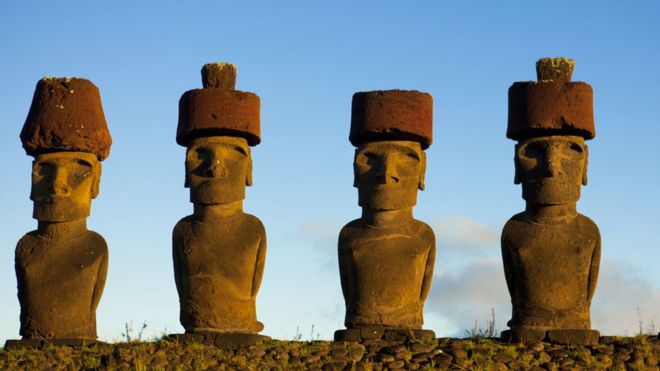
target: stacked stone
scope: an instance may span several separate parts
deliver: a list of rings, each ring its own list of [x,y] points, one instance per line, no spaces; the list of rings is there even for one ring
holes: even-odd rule
[[[327,370],[445,369],[542,370],[568,369],[575,370],[608,369],[657,370],[660,359],[660,339],[652,336],[630,338],[603,338],[600,344],[588,346],[564,346],[543,342],[537,342],[526,345],[516,344],[504,344],[487,339],[437,339],[433,341],[414,341],[403,343],[380,341],[369,341],[361,343],[349,343],[320,341],[302,342],[266,342],[250,346],[238,347],[218,347],[195,344],[180,344],[164,341],[153,343],[128,343],[96,346],[94,352],[84,349],[70,349],[63,353],[60,348],[52,347],[41,350],[0,351],[0,369],[45,369],[56,368],[64,362],[77,369],[94,367],[112,369],[129,369],[143,367],[150,369],[165,369],[176,364],[187,364],[196,369],[304,369]]]
[[[418,190],[423,190],[426,161],[424,150],[432,144],[433,101],[431,95],[418,91],[388,90],[355,93],[353,97],[349,141],[357,147],[354,163],[355,185],[358,189],[358,202],[362,209],[362,217],[347,224],[340,232],[338,250],[341,282],[346,305],[345,330],[337,330],[334,340],[357,341],[383,339],[390,340],[412,338],[431,339],[435,337],[433,331],[423,329],[423,306],[431,283],[435,254],[435,239],[432,229],[424,223],[413,218],[412,209],[416,203]]]
[[[228,344],[245,345],[269,338],[258,334],[264,327],[256,318],[256,297],[263,275],[266,250],[266,236],[264,227],[258,218],[243,212],[242,203],[245,196],[245,187],[252,184],[252,160],[249,147],[260,143],[260,100],[257,94],[235,90],[236,67],[229,63],[208,63],[202,69],[203,88],[186,91],[179,100],[179,116],[176,139],[177,143],[187,147],[185,187],[190,188],[190,199],[194,206],[194,213],[180,220],[173,230],[173,256],[175,280],[180,300],[180,320],[187,333],[171,335],[170,339],[199,341],[207,344],[224,345]]]
[[[571,82],[574,60],[562,58],[543,58],[536,63],[538,82],[516,82],[509,88],[509,97],[507,138],[519,141],[516,147],[516,184],[522,183],[523,197],[526,201],[526,210],[514,216],[505,225],[502,236],[502,251],[505,274],[513,306],[513,315],[508,324],[512,330],[501,333],[503,338],[527,342],[544,340],[565,344],[596,344],[600,333],[590,329],[590,304],[596,286],[600,257],[600,236],[596,224],[587,217],[576,212],[576,204],[580,196],[580,185],[586,185],[588,149],[584,141],[595,137],[592,87],[584,82]]]
[[[523,140],[533,137],[553,135],[572,135],[581,136],[587,139],[593,139],[595,135],[593,104],[593,91],[591,86],[583,82],[571,82],[575,62],[571,59],[561,58],[543,58],[536,63],[537,81],[516,82],[509,88],[507,137],[514,140]]]
[[[202,76],[203,88],[190,90],[182,95],[179,102],[179,117],[176,138],[177,143],[185,147],[192,139],[213,136],[232,136],[245,138],[250,146],[255,146],[261,142],[260,127],[260,98],[254,93],[235,90],[236,68],[233,64],[220,62],[206,64],[202,69]]]
[[[16,246],[15,264],[18,284],[18,297],[21,308],[21,340],[8,340],[6,346],[32,346],[46,339],[60,344],[79,345],[94,342],[96,338],[96,310],[104,288],[107,271],[108,255],[106,242],[99,234],[87,230],[86,219],[90,212],[91,200],[98,195],[102,161],[108,156],[112,142],[104,115],[98,88],[89,80],[78,78],[55,78],[45,77],[37,83],[29,113],[20,134],[23,147],[27,154],[34,157],[30,199],[34,201],[33,217],[39,221],[38,229],[23,236]]]

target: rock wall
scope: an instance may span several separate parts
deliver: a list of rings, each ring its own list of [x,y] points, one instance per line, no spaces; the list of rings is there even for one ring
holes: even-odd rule
[[[495,339],[474,338],[470,339],[453,339],[443,338],[425,341],[413,341],[405,343],[378,341],[366,341],[362,343],[319,341],[270,341],[247,347],[214,347],[196,343],[186,344],[163,340],[155,342],[102,344],[81,348],[61,347],[47,345],[41,349],[0,349],[0,369],[90,369],[107,370],[176,369],[180,370],[291,369],[354,370],[419,369],[547,370],[582,369],[610,369],[659,370],[658,363],[660,359],[660,338],[656,336],[639,336],[630,338],[616,337],[602,337],[598,345],[586,346],[562,346],[541,342],[526,345],[503,343]]]

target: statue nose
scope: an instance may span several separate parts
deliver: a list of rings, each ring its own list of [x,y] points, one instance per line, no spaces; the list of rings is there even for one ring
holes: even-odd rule
[[[205,170],[204,175],[208,177],[218,177],[223,178],[227,176],[227,171],[225,165],[224,167],[224,162],[219,159],[213,159]]]
[[[393,184],[399,182],[399,178],[394,162],[386,160],[382,162],[378,172],[376,175],[375,180],[380,184]]]
[[[65,195],[69,193],[71,188],[68,183],[67,175],[66,171],[60,170],[56,170],[50,186],[51,193],[55,195]]]

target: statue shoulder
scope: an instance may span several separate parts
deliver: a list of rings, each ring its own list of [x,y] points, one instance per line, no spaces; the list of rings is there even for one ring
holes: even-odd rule
[[[577,219],[576,217],[576,222],[581,230],[583,230],[590,235],[597,236],[600,240],[600,234],[599,229],[595,222],[590,218],[579,213]]]
[[[364,228],[363,224],[361,219],[355,219],[342,227],[339,234],[339,242],[349,239],[358,231]]]
[[[527,227],[528,223],[524,219],[524,212],[516,214],[509,219],[505,224],[503,228],[501,237],[502,241],[508,240],[514,236],[519,232]]]
[[[430,226],[426,223],[422,221],[414,219],[413,222],[413,228],[414,228],[417,235],[425,239],[431,239],[435,240],[435,234],[431,226]]]
[[[22,257],[26,254],[30,254],[37,245],[38,243],[37,230],[26,233],[18,242],[15,250],[16,258],[20,259]]]
[[[177,222],[173,229],[173,236],[179,236],[184,233],[190,233],[192,221],[193,219],[193,215],[190,215],[183,218]]]
[[[87,231],[84,237],[86,243],[98,250],[102,250],[103,252],[107,252],[108,248],[107,243],[102,235],[94,231]]]
[[[252,229],[261,234],[265,234],[265,228],[261,220],[257,217],[253,215],[245,213],[243,217],[243,219],[242,223],[247,227]]]

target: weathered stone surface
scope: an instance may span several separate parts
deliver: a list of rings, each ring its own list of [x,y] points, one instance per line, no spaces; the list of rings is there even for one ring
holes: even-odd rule
[[[615,343],[585,346],[545,344],[546,350],[534,350],[536,344],[505,344],[489,339],[441,339],[395,343],[383,341],[371,341],[363,343],[354,343],[319,341],[260,341],[256,344],[243,346],[206,344],[199,341],[185,342],[168,339],[164,341],[110,344],[98,344],[92,347],[60,347],[49,345],[39,349],[6,349],[0,352],[0,369],[60,369],[64,363],[70,369],[167,369],[176,365],[187,365],[194,369],[245,369],[262,370],[279,369],[378,370],[387,369],[389,363],[403,369],[453,369],[506,370],[510,369],[521,370],[556,369],[562,365],[569,369],[589,370],[632,369],[657,370],[658,360],[660,356],[660,340],[654,335],[646,337],[619,338]],[[421,343],[430,348],[428,353],[416,354],[410,359],[413,348]],[[449,353],[455,353],[458,357],[454,357]]]
[[[352,108],[351,128],[349,139],[352,144],[357,147],[366,142],[389,140],[399,140],[418,141],[424,150],[432,144],[433,99],[430,94],[417,91],[395,90],[380,91],[358,92],[353,95]]]
[[[186,154],[186,177],[185,186],[190,189],[190,200],[194,205],[194,213],[179,221],[173,230],[173,256],[175,280],[180,300],[180,321],[188,334],[231,334],[226,336],[214,335],[213,342],[234,341],[244,338],[257,339],[256,333],[263,329],[263,324],[256,319],[256,296],[262,280],[266,253],[266,235],[264,227],[257,217],[244,213],[242,203],[245,196],[245,187],[252,184],[252,164],[249,141],[244,134],[250,130],[219,136],[216,132],[202,130],[184,142],[188,147]],[[209,107],[191,102],[191,107],[203,116],[215,113]],[[228,104],[229,115],[241,109]],[[233,92],[217,88],[217,92]],[[204,93],[210,89],[201,89]]]
[[[587,139],[592,139],[595,135],[593,104],[593,92],[591,86],[582,82],[569,82],[573,67],[566,63],[544,63],[538,62],[537,67],[539,71],[538,82],[516,82],[509,89],[509,102],[507,138],[519,140],[537,136],[562,135],[572,135],[581,136]]]
[[[231,136],[245,138],[250,146],[254,146],[260,143],[261,139],[260,126],[260,99],[256,94],[234,90],[233,86],[235,81],[235,65],[233,71],[229,64],[208,64],[202,69],[204,88],[187,91],[181,97],[179,103],[179,116],[176,139],[178,144],[186,147],[192,139],[211,136]]]
[[[502,340],[506,342],[530,344],[544,340],[546,334],[544,330],[540,330],[529,328],[517,328],[515,329],[502,331],[501,336]]]
[[[175,226],[173,234],[173,253],[175,276],[181,304],[181,322],[188,333],[207,330],[256,333],[263,329],[263,325],[256,320],[256,296],[262,279],[266,250],[266,231],[259,219],[242,211],[242,202],[248,177],[249,149],[244,139],[228,137],[197,138],[191,145],[186,162],[188,185],[191,190],[191,201],[195,204],[194,214],[183,219]],[[206,156],[200,159],[198,151]]]
[[[428,94],[416,92],[387,91],[381,92],[358,93],[354,96],[351,141],[358,146],[354,161],[354,184],[358,189],[359,204],[362,208],[362,216],[343,227],[339,235],[338,252],[341,283],[346,306],[345,324],[348,330],[336,332],[335,337],[342,340],[365,341],[373,339],[398,340],[411,337],[423,325],[423,306],[429,290],[433,273],[435,254],[435,239],[432,229],[426,224],[413,218],[412,209],[416,203],[417,189],[424,189],[425,155],[421,148],[431,142],[431,116],[426,116],[431,111],[432,99]],[[391,140],[399,135],[401,131],[391,131],[396,127],[402,128],[402,132],[416,133],[418,141],[402,140]]]
[[[81,339],[77,338],[71,339],[64,339],[54,339],[48,340],[36,339],[14,340],[6,340],[4,347],[5,349],[22,348],[43,348],[56,346],[82,347],[96,345],[105,345],[106,343],[100,341],[89,339]]]
[[[91,81],[80,78],[55,78],[45,77],[37,83],[29,113],[19,136],[28,155],[35,156],[42,153],[60,151],[90,152],[96,155],[98,159],[102,161],[108,156],[112,142],[107,126],[100,98],[99,90]]]
[[[172,334],[167,336],[166,339],[169,340],[176,341],[183,344],[188,344],[197,343],[221,347],[234,346],[249,346],[271,340],[271,338],[267,336],[256,334],[238,332],[240,333],[226,332],[228,333],[206,332],[198,332],[200,333],[180,334]]]
[[[203,88],[219,88],[229,90],[235,90],[236,74],[236,67],[234,64],[222,62],[210,63],[204,65],[201,71],[202,75]]]
[[[103,237],[87,229],[86,220],[90,212],[91,200],[98,195],[101,172],[101,161],[108,155],[111,142],[101,105],[98,89],[89,81],[82,79],[58,79],[44,78],[38,83],[30,111],[21,135],[25,150],[34,156],[30,198],[33,202],[33,217],[38,220],[38,229],[28,233],[19,240],[15,253],[18,297],[21,308],[20,321],[20,334],[25,341],[16,344],[32,344],[31,340],[66,344],[89,343],[96,339],[96,312],[105,284],[108,261],[108,249]]]
[[[515,164],[516,168],[515,184],[522,184],[522,195],[526,202],[526,210],[514,216],[507,222],[503,230],[501,243],[505,275],[513,306],[512,318],[508,324],[513,330],[506,335],[515,341],[537,341],[549,336],[549,331],[561,330],[550,339],[557,342],[567,341],[593,343],[594,332],[590,332],[590,305],[597,283],[601,246],[600,235],[596,224],[587,217],[576,212],[576,204],[580,197],[580,187],[587,184],[587,167],[588,149],[582,136],[570,135],[546,135],[547,131],[539,131],[532,137],[521,139],[516,146]]]
[[[566,83],[571,82],[575,61],[567,58],[541,58],[536,63],[537,81],[550,81]]]
[[[78,338],[96,339],[96,327],[95,312],[102,294],[107,273],[108,255],[107,246],[102,236],[87,229],[85,220],[89,213],[92,198],[97,195],[100,177],[100,164],[94,154],[78,152],[57,152],[38,155],[33,163],[32,186],[31,198],[34,202],[34,217],[39,220],[38,229],[25,235],[17,244],[15,263],[18,285],[18,296],[21,307],[21,335],[26,339]]]
[[[378,328],[355,328],[335,331],[334,338],[335,341],[357,341],[361,342],[367,340],[379,340],[395,342],[401,342],[413,340],[430,340],[435,338],[435,333],[431,330],[409,329],[411,328],[400,329],[385,327]]]
[[[598,331],[587,329],[561,329],[557,330],[553,330],[547,331],[547,336],[548,340],[554,343],[569,345],[591,345],[598,344],[600,335]]]

